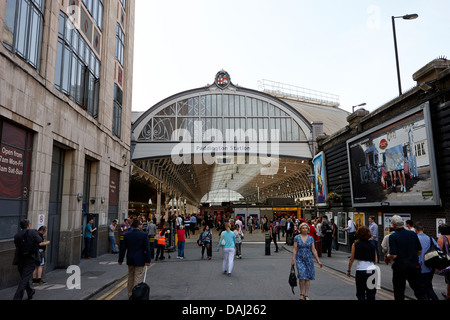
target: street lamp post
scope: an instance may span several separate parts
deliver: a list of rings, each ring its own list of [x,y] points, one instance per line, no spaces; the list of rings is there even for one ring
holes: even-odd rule
[[[355,108],[363,106],[366,106],[366,103],[364,103],[354,106],[352,106],[352,113],[356,112],[355,111]]]
[[[412,20],[418,18],[418,14],[407,14],[409,15],[399,16],[398,17],[392,16],[392,23],[394,40],[395,52],[396,57],[397,73],[399,91],[399,95],[402,95],[402,91],[400,73],[399,63],[398,54],[397,39],[396,34],[395,23],[395,19],[398,18],[402,18],[405,20]]]

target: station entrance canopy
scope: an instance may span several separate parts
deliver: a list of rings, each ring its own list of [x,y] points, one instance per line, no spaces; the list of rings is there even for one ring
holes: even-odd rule
[[[282,100],[266,93],[237,86],[232,83],[228,72],[222,71],[216,75],[214,84],[208,86],[179,93],[160,102],[142,114],[132,125],[132,149],[133,175],[142,177],[183,198],[192,205],[199,205],[205,195],[216,190],[231,190],[239,193],[246,202],[262,202],[268,198],[294,198],[298,201],[313,200],[312,185],[308,175],[312,174],[311,163],[313,156],[312,148],[313,142],[311,123],[297,110]]]

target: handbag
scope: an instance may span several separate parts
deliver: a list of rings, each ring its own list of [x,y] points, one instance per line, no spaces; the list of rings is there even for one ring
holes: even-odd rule
[[[289,276],[289,281],[288,281],[291,287],[293,294],[295,294],[294,289],[297,285],[297,278],[295,272],[295,267],[293,266],[291,266],[291,270]]]
[[[445,269],[450,266],[450,257],[448,256],[448,252],[447,243],[445,243],[446,249],[447,252],[445,252],[435,245],[433,241],[430,236],[430,247],[426,254],[424,256],[424,263],[427,267],[436,269],[441,270]]]
[[[449,253],[449,249],[450,245],[447,237],[445,235],[444,237],[444,241],[446,253],[447,253],[447,257],[450,259]],[[440,270],[438,272],[439,275],[445,275],[449,273],[450,273],[450,266],[447,266],[447,267]]]

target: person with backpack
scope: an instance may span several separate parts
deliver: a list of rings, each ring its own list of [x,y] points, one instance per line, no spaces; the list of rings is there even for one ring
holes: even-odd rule
[[[16,248],[13,263],[13,265],[17,265],[20,276],[20,281],[13,299],[16,300],[22,300],[26,290],[28,296],[28,300],[32,299],[36,291],[31,286],[30,281],[34,272],[36,267],[40,264],[39,247],[49,245],[50,241],[43,242],[41,237],[38,231],[34,229],[31,229],[31,225],[29,220],[24,219],[20,223],[21,230],[14,236],[14,243]]]
[[[321,227],[323,238],[323,253],[327,253],[327,257],[331,257],[332,247],[332,241],[333,229],[331,225],[328,221],[328,217],[325,215],[323,218],[322,223],[322,227]]]

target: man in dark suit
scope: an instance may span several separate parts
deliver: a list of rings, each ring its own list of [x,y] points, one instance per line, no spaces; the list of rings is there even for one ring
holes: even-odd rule
[[[132,230],[125,234],[123,244],[120,248],[119,258],[118,262],[120,266],[122,264],[126,253],[128,269],[128,297],[131,298],[133,288],[140,283],[145,266],[150,266],[151,259],[150,254],[150,250],[148,237],[146,233],[142,231],[143,226],[139,218],[132,221]]]
[[[294,223],[290,217],[289,216],[288,221],[286,224],[286,244],[291,245],[293,245],[293,239],[294,227]]]

